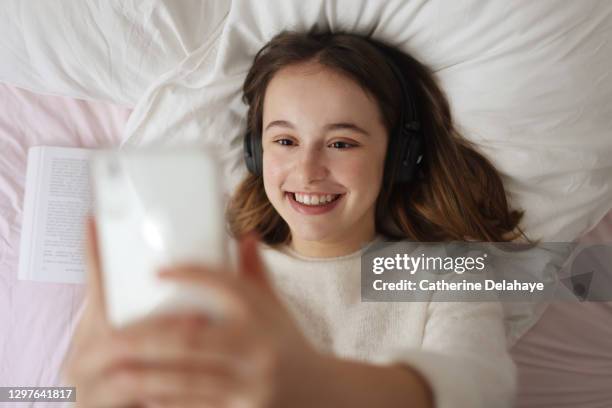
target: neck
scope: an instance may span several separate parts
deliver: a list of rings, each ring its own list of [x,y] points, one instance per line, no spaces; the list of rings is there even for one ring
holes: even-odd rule
[[[332,237],[321,240],[305,240],[294,236],[289,245],[291,249],[302,256],[318,258],[329,258],[347,255],[355,252],[359,250],[365,245],[370,242],[375,238],[376,234],[375,228],[373,227],[359,233],[349,234],[343,237]]]

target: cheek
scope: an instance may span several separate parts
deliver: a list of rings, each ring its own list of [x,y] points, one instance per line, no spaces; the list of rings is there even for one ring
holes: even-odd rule
[[[342,174],[342,183],[355,189],[371,191],[372,194],[377,194],[379,189],[383,174],[384,163],[382,156],[377,153],[367,155],[343,162],[338,162],[335,174]]]
[[[283,182],[287,172],[287,159],[283,160],[283,158],[278,155],[272,154],[264,154],[263,163],[263,174],[265,190],[269,196],[278,190],[279,185]]]

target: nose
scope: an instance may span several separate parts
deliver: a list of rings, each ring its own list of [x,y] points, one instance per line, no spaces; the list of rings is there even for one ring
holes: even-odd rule
[[[319,147],[311,146],[311,147],[303,149],[299,158],[296,168],[300,181],[305,185],[313,182],[326,179],[329,175],[329,171],[326,158],[324,152]]]

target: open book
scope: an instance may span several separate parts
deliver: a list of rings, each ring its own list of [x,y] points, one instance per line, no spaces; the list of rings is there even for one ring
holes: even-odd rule
[[[18,278],[22,280],[65,283],[84,283],[86,279],[86,272],[84,246],[84,226],[85,216],[90,212],[92,204],[92,195],[90,191],[89,162],[94,150],[79,148],[47,147],[30,147],[28,154],[28,159],[20,250]]]

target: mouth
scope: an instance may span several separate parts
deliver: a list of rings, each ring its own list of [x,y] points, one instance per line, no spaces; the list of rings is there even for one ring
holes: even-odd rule
[[[346,194],[333,194],[329,193],[305,194],[297,192],[285,192],[285,195],[294,209],[301,214],[310,215],[317,215],[329,212],[336,207],[345,195]]]

